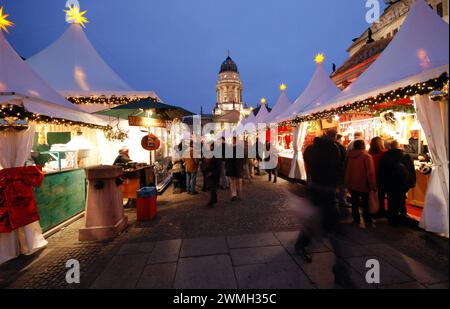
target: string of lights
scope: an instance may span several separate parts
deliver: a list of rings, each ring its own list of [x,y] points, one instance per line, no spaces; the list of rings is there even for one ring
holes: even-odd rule
[[[350,102],[342,106],[310,114],[299,116],[291,120],[283,122],[278,126],[297,126],[299,123],[304,122],[315,121],[323,119],[327,119],[337,115],[352,113],[360,113],[367,112],[379,105],[397,101],[401,99],[410,98],[417,95],[427,95],[434,91],[446,89],[447,95],[448,97],[448,89],[449,77],[447,71],[438,77],[429,80],[425,82],[418,83],[401,88],[359,101],[354,102]],[[406,107],[397,107],[401,109]]]
[[[104,126],[74,121],[48,116],[41,115],[36,113],[32,113],[27,111],[22,107],[14,105],[0,105],[0,119],[14,118],[14,119],[34,122],[40,124],[50,124],[70,126],[76,126],[102,130],[105,131],[110,131],[112,128],[109,126]]]
[[[157,100],[152,97],[139,97],[121,96],[117,96],[111,95],[113,96],[89,96],[75,97],[71,96],[65,98],[74,104],[81,105],[94,104],[117,105],[125,105],[142,99],[147,100]]]

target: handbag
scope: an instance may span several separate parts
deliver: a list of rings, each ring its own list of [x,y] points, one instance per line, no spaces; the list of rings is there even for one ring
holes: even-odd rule
[[[375,214],[379,212],[380,208],[379,200],[377,191],[372,191],[370,192],[369,193],[369,210],[371,214]]]

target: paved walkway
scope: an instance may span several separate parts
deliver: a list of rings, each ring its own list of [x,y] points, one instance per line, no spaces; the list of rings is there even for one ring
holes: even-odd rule
[[[21,257],[0,267],[0,287],[15,288],[218,288],[222,289],[247,288],[292,288],[296,289],[341,288],[335,284],[331,269],[337,258],[345,260],[353,283],[358,288],[448,288],[448,241],[414,228],[404,227],[394,229],[388,226],[384,220],[379,220],[373,228],[367,229],[349,224],[343,219],[343,229],[338,241],[342,250],[341,256],[337,257],[327,239],[315,239],[309,249],[313,254],[313,262],[307,265],[294,254],[293,246],[299,230],[311,217],[311,211],[301,186],[280,180],[278,184],[268,183],[266,177],[258,177],[253,182],[245,185],[245,195],[243,201],[231,203],[228,191],[221,191],[219,195],[220,202],[214,210],[205,207],[209,196],[206,192],[196,196],[171,194],[171,189],[158,198],[158,217],[150,223],[140,223],[135,221],[135,209],[127,209],[130,225],[124,233],[111,242],[83,243],[78,242],[78,230],[83,224],[82,218],[49,238],[49,247],[32,257]],[[380,262],[381,284],[370,285],[365,282],[366,261],[374,257]],[[65,278],[66,270],[65,263],[70,259],[79,260],[81,268],[81,284],[67,284]]]

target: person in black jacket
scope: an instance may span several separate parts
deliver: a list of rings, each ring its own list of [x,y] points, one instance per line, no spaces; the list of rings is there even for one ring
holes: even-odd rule
[[[204,165],[204,175],[206,184],[211,193],[210,197],[210,201],[208,203],[208,207],[213,207],[218,202],[217,191],[220,182],[221,172],[221,165],[222,161],[214,156],[211,159],[203,158],[202,165]],[[215,147],[213,142],[210,147],[211,151],[214,152]]]
[[[319,214],[317,220],[313,218],[303,226],[295,245],[295,251],[306,263],[310,263],[312,259],[311,255],[307,252],[305,247],[307,247],[315,233],[321,230],[328,236],[331,244],[336,255],[341,256],[342,254],[337,235],[340,234],[338,221],[339,217],[335,196],[339,176],[342,171],[342,165],[340,151],[335,141],[331,136],[336,135],[334,131],[315,141],[309,150],[308,159],[308,167],[311,180],[311,200],[313,205],[316,206]],[[347,288],[353,287],[346,265],[338,258],[333,269],[336,283],[340,284]],[[321,227],[314,226],[315,221],[321,221]]]
[[[388,202],[388,214],[389,224],[395,226],[399,224],[402,220],[406,219],[407,212],[406,207],[406,195],[408,191],[416,186],[416,175],[414,165],[410,155],[405,153],[400,147],[399,141],[392,141],[389,149],[383,156],[380,161],[378,180],[379,185],[383,190],[387,192]]]
[[[233,202],[241,198],[242,192],[242,186],[243,170],[244,158],[237,158],[236,140],[236,136],[233,139],[233,158],[227,158],[225,161],[226,175],[229,179],[231,193]]]

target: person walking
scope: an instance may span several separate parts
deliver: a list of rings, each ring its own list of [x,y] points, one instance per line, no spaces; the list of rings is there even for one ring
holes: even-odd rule
[[[197,195],[198,193],[196,190],[196,184],[197,174],[199,166],[199,160],[194,158],[193,157],[193,149],[191,146],[190,153],[190,157],[186,158],[183,160],[185,165],[186,179],[186,189],[187,193],[193,195]]]
[[[219,185],[221,172],[221,166],[222,160],[213,156],[211,159],[203,158],[204,169],[205,173],[207,187],[209,188],[210,192],[210,199],[207,206],[211,208],[218,202],[217,189]],[[214,151],[214,142],[210,148],[213,153]]]
[[[244,158],[237,158],[236,140],[236,136],[233,139],[233,158],[226,158],[226,175],[229,179],[230,189],[232,197],[232,202],[237,201],[242,195],[242,183]]]
[[[268,174],[268,181],[271,182],[273,177],[273,183],[277,183],[278,173],[278,161],[276,165],[274,168],[265,169]],[[263,154],[265,157],[266,155],[265,159],[264,160],[266,163],[270,161],[271,159],[270,155],[266,156],[267,154]],[[266,142],[266,151],[269,151],[271,146],[271,144],[270,142]]]
[[[378,177],[381,188],[387,192],[388,202],[388,215],[389,225],[396,226],[401,222],[406,220],[407,215],[406,202],[406,195],[409,190],[415,187],[416,183],[416,175],[413,162],[410,156],[401,149],[399,142],[394,140],[391,144],[389,150],[384,154],[380,160],[379,172]]]
[[[369,209],[369,192],[377,190],[375,170],[372,158],[366,150],[365,144],[363,140],[357,140],[354,144],[354,149],[349,152],[346,160],[345,179],[345,186],[349,189],[351,196],[352,211],[353,223],[360,224],[360,215],[359,208],[362,207],[363,211],[363,219],[368,226],[372,223],[371,215]]]
[[[221,138],[222,148],[222,155],[220,164],[221,168],[220,179],[220,185],[221,189],[226,190],[229,188],[229,184],[228,179],[226,175],[226,141],[224,137]]]
[[[333,248],[337,256],[342,256],[342,249],[338,240],[338,236],[340,233],[340,225],[338,224],[339,214],[337,208],[335,196],[336,188],[338,181],[338,176],[341,168],[341,164],[339,150],[334,139],[330,139],[327,135],[317,140],[311,147],[308,162],[309,173],[311,180],[311,198],[312,204],[316,207],[319,214],[317,219],[311,218],[302,228],[295,244],[295,252],[307,263],[312,262],[312,256],[305,250],[316,232],[321,231],[327,235]],[[348,270],[342,259],[337,259],[333,268],[333,272],[335,276],[335,282],[351,289],[352,285],[348,272]],[[321,226],[317,226],[312,222],[321,222]]]
[[[380,184],[378,174],[379,176],[380,161],[383,156],[387,150],[384,145],[385,143],[381,137],[374,137],[371,141],[370,145],[369,154],[371,155],[374,165],[375,170],[375,174],[377,181],[378,193],[379,207],[379,211],[374,215],[377,217],[386,217],[385,202],[386,192]]]

